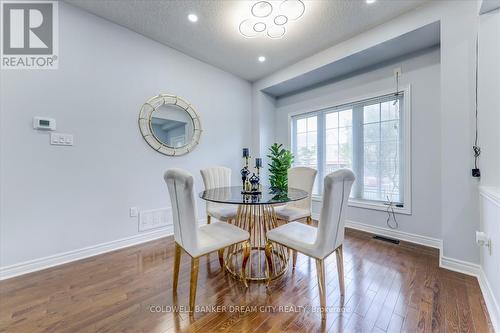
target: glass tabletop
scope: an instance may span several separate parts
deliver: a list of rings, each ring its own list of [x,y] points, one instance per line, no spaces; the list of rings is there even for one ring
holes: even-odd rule
[[[232,187],[223,187],[215,188],[203,191],[199,195],[202,199],[213,202],[232,204],[248,204],[252,205],[267,204],[277,204],[300,200],[308,197],[308,193],[302,190],[293,188],[289,188],[288,191],[275,191],[268,187],[263,187],[260,194],[242,194],[242,186],[234,186]]]

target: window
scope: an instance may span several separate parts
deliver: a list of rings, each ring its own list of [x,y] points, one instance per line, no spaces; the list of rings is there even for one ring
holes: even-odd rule
[[[296,119],[296,125],[295,140],[296,144],[294,149],[295,155],[295,164],[297,165],[310,167],[318,170],[317,158],[318,152],[317,148],[318,144],[317,131],[317,115],[310,115],[306,117]],[[313,194],[319,192],[319,185],[316,179],[313,190]]]
[[[406,118],[404,101],[409,92],[405,91],[397,96],[390,94],[325,109],[309,113],[292,116],[291,126],[291,144],[296,166],[308,166],[318,170],[318,176],[314,185],[313,195],[321,195],[324,176],[340,168],[350,168],[356,173],[356,181],[351,192],[351,204],[360,206],[369,205],[382,206],[390,200],[400,212],[408,211],[409,206],[409,163],[406,150],[409,150],[409,138]]]

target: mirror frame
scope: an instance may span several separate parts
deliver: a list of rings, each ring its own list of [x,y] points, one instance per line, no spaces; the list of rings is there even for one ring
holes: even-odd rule
[[[188,153],[194,149],[198,145],[201,135],[202,129],[199,115],[190,103],[177,96],[168,94],[159,94],[159,95],[152,97],[143,104],[140,110],[138,124],[139,122],[139,128],[144,139],[154,150],[165,155],[172,156],[180,156]],[[154,111],[164,105],[169,105],[176,106],[184,110],[190,116],[193,123],[193,135],[189,143],[179,148],[172,147],[165,144],[157,139],[152,129],[151,119]]]

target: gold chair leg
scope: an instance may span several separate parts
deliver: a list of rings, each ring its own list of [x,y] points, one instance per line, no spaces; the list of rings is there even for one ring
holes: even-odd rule
[[[182,249],[180,245],[176,243],[175,244],[175,252],[174,267],[173,286],[173,290],[175,293],[177,289],[179,272],[181,255]]]
[[[293,268],[294,270],[296,266],[297,256],[297,252],[296,250],[292,250],[293,260]]]
[[[241,277],[246,288],[248,288],[248,285],[246,275],[246,269],[247,263],[249,259],[250,255],[250,243],[248,240],[243,243],[243,256],[241,272]]]
[[[344,296],[345,294],[344,272],[343,263],[343,247],[341,244],[336,250],[336,257],[338,274],[340,291],[341,296]]]
[[[210,224],[211,222],[211,216],[209,215],[207,215],[207,224]]]
[[[191,267],[191,271],[190,290],[189,305],[191,314],[194,314],[195,303],[196,295],[197,283],[199,264],[199,258],[192,258]]]
[[[271,281],[272,276],[273,274],[272,255],[272,243],[268,239],[265,248],[265,252],[266,260],[268,271],[268,277],[266,285],[266,287],[268,287]]]
[[[310,225],[312,224],[312,217],[310,216],[308,216],[306,222],[309,226]]]
[[[218,252],[218,257],[220,266],[223,271],[224,269],[224,249],[219,249]]]
[[[316,266],[318,283],[319,297],[320,295],[321,316],[322,320],[326,320],[326,291],[325,278],[324,261],[321,259],[316,259]]]

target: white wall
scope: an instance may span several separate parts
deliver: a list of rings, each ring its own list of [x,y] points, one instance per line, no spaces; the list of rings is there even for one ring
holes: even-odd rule
[[[250,144],[251,87],[249,83],[234,76],[62,2],[59,4],[60,36],[60,62],[58,70],[1,71],[0,107],[1,134],[0,171],[0,267],[135,235],[138,231],[137,218],[129,218],[129,207],[136,206],[143,210],[169,206],[168,192],[162,177],[165,170],[174,166],[188,169],[195,177],[198,190],[203,189],[199,169],[211,165],[225,165],[233,169],[233,182],[239,181],[241,148]],[[203,128],[200,145],[191,153],[181,157],[168,157],[153,151],[141,137],[137,124],[139,109],[145,100],[159,93],[171,93],[181,96],[194,105],[200,114]],[[75,134],[75,145],[71,147],[50,146],[48,133],[33,131],[31,118],[38,115],[57,118],[58,132]],[[200,201],[199,214],[203,216],[204,207]]]
[[[276,138],[278,142],[288,143],[289,115],[298,112],[319,109],[329,106],[336,106],[347,100],[373,93],[396,89],[393,71],[395,67],[402,67],[401,86],[411,85],[412,141],[412,215],[397,214],[397,219],[400,225],[398,230],[441,239],[440,216],[440,139],[440,75],[439,66],[440,56],[439,49],[433,49],[421,54],[399,60],[389,65],[337,82],[286,97],[278,99],[276,111]],[[387,212],[349,207],[347,218],[353,221],[387,228],[386,222]],[[313,213],[319,214],[321,203],[316,201],[313,205]]]
[[[474,120],[475,62],[475,44],[477,29],[477,21],[478,3],[474,1],[467,1],[459,2],[453,1],[443,3],[447,6],[441,15],[441,154],[441,185],[443,256],[473,263],[479,263],[479,251],[475,242],[475,233],[479,225],[478,180],[471,177],[471,170],[473,166],[473,157],[472,152]]]
[[[269,179],[268,166],[269,160],[267,156],[269,153],[269,148],[275,141],[275,116],[274,112],[275,108],[275,98],[259,90],[253,89],[252,94],[252,145],[251,154],[252,158],[259,157],[263,158],[263,163],[264,167],[261,172],[262,185],[269,185]],[[254,162],[252,160],[252,167]]]
[[[499,97],[500,83],[500,9],[481,15],[479,23],[479,90],[478,94],[479,110],[479,145],[482,151],[479,161],[479,166],[481,170],[481,184],[488,186],[500,186],[500,101]]]

